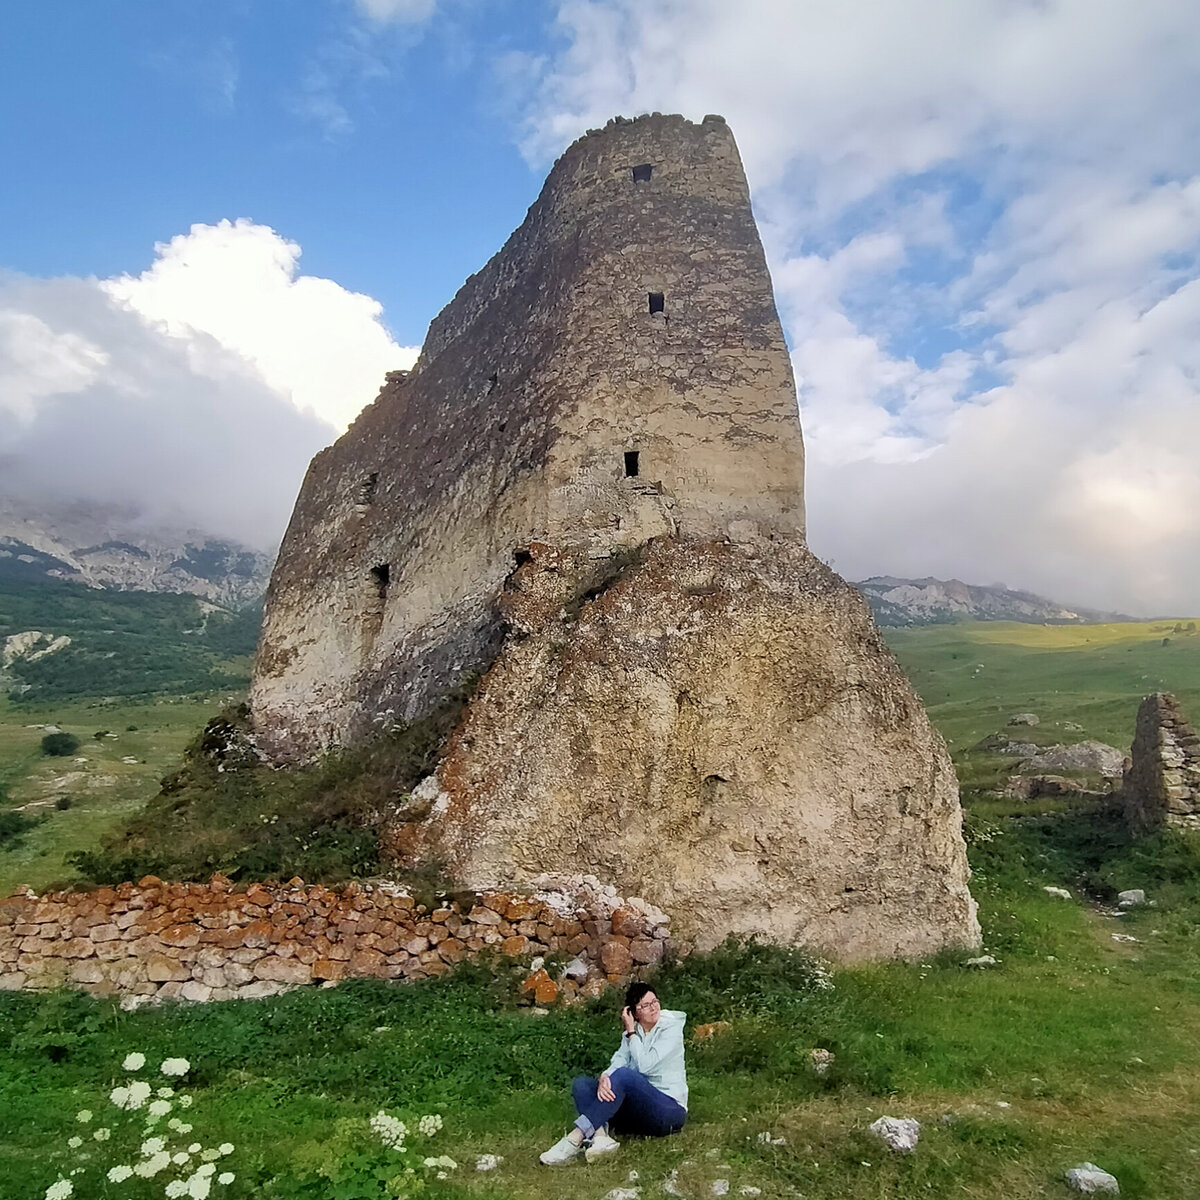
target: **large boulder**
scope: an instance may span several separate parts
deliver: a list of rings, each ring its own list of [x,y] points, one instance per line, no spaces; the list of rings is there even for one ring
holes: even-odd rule
[[[436,776],[440,795],[416,840],[411,828],[393,830],[393,844],[445,861],[464,884],[522,883],[548,872],[592,873],[671,912],[676,932],[707,948],[733,932],[796,943],[845,959],[925,955],[944,947],[977,945],[979,930],[970,894],[956,778],[944,744],[877,632],[861,596],[796,542],[685,543],[665,538],[592,595],[576,595],[587,567],[547,548],[518,570],[505,603],[512,632],[478,690]]]

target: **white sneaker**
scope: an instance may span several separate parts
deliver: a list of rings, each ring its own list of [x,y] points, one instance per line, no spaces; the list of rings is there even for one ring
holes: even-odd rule
[[[596,1130],[590,1144],[585,1152],[585,1160],[590,1163],[617,1150],[621,1144],[608,1134],[606,1127],[603,1126]]]
[[[540,1155],[539,1160],[543,1165],[564,1165],[583,1153],[583,1146],[572,1141],[566,1134],[548,1150]]]

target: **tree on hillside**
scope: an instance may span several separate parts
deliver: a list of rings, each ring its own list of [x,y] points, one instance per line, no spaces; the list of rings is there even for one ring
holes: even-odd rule
[[[72,734],[61,731],[45,735],[41,742],[41,749],[43,754],[49,756],[68,756],[74,754],[79,748],[80,744],[79,739]]]

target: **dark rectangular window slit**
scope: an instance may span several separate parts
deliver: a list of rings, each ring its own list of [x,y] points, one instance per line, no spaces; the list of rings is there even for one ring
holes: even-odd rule
[[[390,564],[381,564],[370,568],[370,575],[374,583],[379,600],[386,600],[390,579]]]
[[[630,478],[639,476],[639,451],[626,451],[624,454],[624,464],[625,476]]]
[[[648,300],[649,312],[652,314],[663,313],[665,309],[665,301],[664,294],[660,293],[648,293]]]
[[[633,182],[638,183],[647,182],[651,179],[653,168],[652,164],[640,164],[632,167]]]
[[[365,477],[360,485],[359,492],[358,503],[362,505],[370,504],[374,500],[377,489],[378,481],[378,472],[371,472]]]

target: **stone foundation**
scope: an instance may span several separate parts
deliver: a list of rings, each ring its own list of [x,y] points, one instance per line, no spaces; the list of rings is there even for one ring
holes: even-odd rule
[[[127,1007],[162,999],[200,1001],[262,997],[300,986],[360,977],[407,980],[441,976],[462,960],[491,952],[518,963],[554,953],[573,960],[560,980],[542,971],[531,976],[527,990],[541,1004],[597,992],[659,962],[670,943],[669,918],[637,898],[623,900],[594,880],[577,880],[571,890],[461,895],[429,909],[392,884],[347,884],[337,889],[303,883],[235,885],[218,875],[208,883],[165,883],[154,877],[90,891],[18,894],[0,902],[0,990],[77,986],[94,994],[126,996]]]
[[[1151,832],[1166,826],[1200,829],[1200,738],[1185,717],[1175,697],[1167,693],[1156,693],[1145,698],[1139,707],[1130,760],[1124,776],[1122,798],[1127,821],[1135,832]]]

